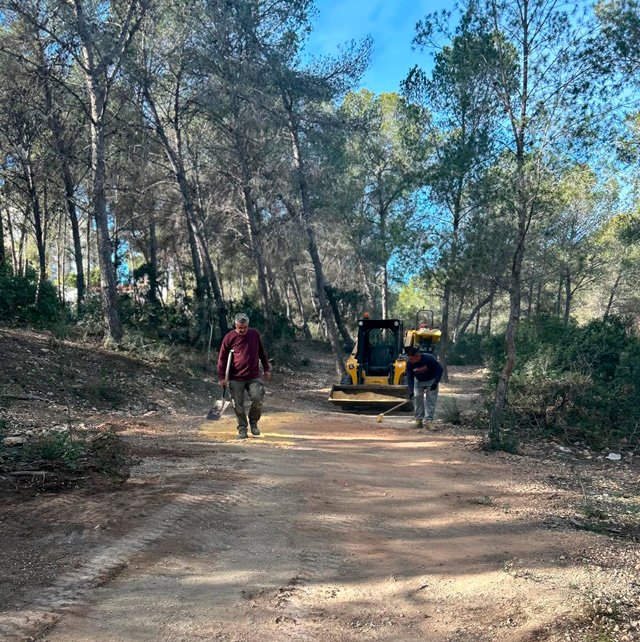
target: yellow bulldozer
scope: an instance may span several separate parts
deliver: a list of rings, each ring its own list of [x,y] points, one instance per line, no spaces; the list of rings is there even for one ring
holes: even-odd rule
[[[418,347],[420,351],[434,353],[441,336],[441,331],[433,326],[434,315],[432,310],[420,310],[417,315],[415,327],[404,331],[402,321],[398,319],[371,319],[366,313],[358,321],[358,335],[354,346],[345,364],[346,372],[339,384],[332,387],[329,397],[331,403],[345,410],[385,410],[391,408],[404,400],[408,400],[408,391],[406,385],[406,360],[405,347],[412,346]],[[403,409],[410,410],[411,406],[408,402]]]

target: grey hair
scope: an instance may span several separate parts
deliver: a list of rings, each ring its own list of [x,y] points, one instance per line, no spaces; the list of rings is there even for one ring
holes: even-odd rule
[[[239,324],[244,325],[249,323],[249,318],[247,314],[242,312],[236,314],[234,320],[235,323]]]

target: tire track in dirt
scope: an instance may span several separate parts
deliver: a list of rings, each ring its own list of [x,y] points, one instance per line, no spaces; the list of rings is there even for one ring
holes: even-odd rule
[[[92,589],[118,574],[134,556],[165,536],[168,531],[175,531],[177,525],[190,530],[204,518],[200,509],[207,508],[207,517],[223,521],[245,498],[240,494],[229,493],[212,495],[211,483],[198,482],[189,486],[170,503],[146,520],[144,524],[102,551],[77,569],[61,576],[50,586],[42,590],[38,596],[20,604],[14,610],[0,615],[0,639],[10,642],[30,638],[54,624],[64,612],[82,603]]]

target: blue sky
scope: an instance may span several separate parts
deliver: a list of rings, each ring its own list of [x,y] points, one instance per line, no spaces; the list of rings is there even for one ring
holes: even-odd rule
[[[369,35],[373,38],[374,49],[370,66],[362,80],[362,85],[377,93],[399,90],[400,83],[415,64],[428,67],[430,58],[427,54],[412,50],[411,42],[415,34],[415,23],[427,14],[452,5],[444,0],[315,0],[318,13],[313,22],[314,28],[308,42],[308,51],[315,55],[335,54],[339,45],[354,40],[360,40]]]

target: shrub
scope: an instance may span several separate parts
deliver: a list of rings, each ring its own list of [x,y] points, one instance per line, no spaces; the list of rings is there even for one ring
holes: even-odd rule
[[[81,460],[86,452],[86,446],[84,442],[73,438],[66,432],[55,431],[44,435],[27,443],[13,452],[12,459],[17,462],[46,462],[52,464],[62,465],[73,470],[78,468]]]
[[[543,317],[522,323],[518,336],[518,356],[509,391],[510,410],[520,428],[535,429],[560,434],[570,440],[583,440],[593,447],[601,448],[624,439],[628,442],[637,442],[640,425],[640,338],[630,325],[618,318],[593,321],[582,327],[572,324],[565,325],[559,320]],[[497,380],[505,358],[495,342],[492,348],[490,366],[493,379]]]
[[[28,270],[25,276],[19,276],[12,274],[8,267],[0,268],[0,320],[14,324],[31,324],[43,327],[48,327],[58,322],[64,315],[64,310],[62,304],[58,298],[56,288],[48,281],[44,281],[40,286],[39,298],[36,302],[37,286],[37,274],[32,270]]]
[[[483,335],[469,334],[465,334],[458,340],[450,345],[447,356],[447,361],[449,365],[481,365],[485,362],[486,344],[486,339]]]

